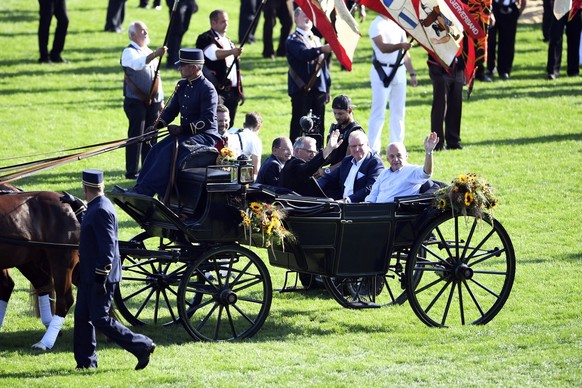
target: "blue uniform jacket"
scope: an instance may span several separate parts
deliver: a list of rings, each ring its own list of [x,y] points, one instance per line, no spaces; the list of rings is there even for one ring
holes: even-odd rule
[[[289,67],[294,71],[304,84],[308,83],[317,66],[317,60],[321,53],[320,48],[309,47],[303,35],[296,31],[288,37],[286,43],[286,54]],[[316,90],[322,93],[328,93],[331,85],[331,79],[327,63],[324,63],[321,69],[321,72],[311,90]],[[288,75],[288,94],[291,96],[298,93],[303,93],[303,85],[299,85],[293,79],[290,73]]]
[[[364,160],[358,171],[354,185],[354,193],[349,196],[351,202],[355,203],[364,201],[365,197],[369,194],[374,183],[379,175],[385,167],[381,159],[377,155],[370,152]],[[319,179],[318,183],[328,197],[335,199],[343,199],[344,183],[351,169],[353,157],[348,155],[342,161],[339,167]]]
[[[182,79],[177,84],[175,94],[159,119],[166,126],[174,120],[180,114],[180,124],[185,131],[191,130],[192,134],[204,132],[218,136],[216,116],[216,110],[218,102],[218,97],[215,87],[203,75],[194,80]]]
[[[111,264],[111,270],[108,277],[109,283],[118,283],[121,279],[121,266],[118,242],[118,229],[117,216],[113,205],[107,197],[102,195],[95,198],[89,203],[81,225],[81,230],[79,246],[79,274],[81,283],[95,283],[95,268],[104,269],[107,265]]]

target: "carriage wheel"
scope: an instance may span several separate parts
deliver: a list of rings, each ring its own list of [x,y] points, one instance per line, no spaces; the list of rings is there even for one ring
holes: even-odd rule
[[[187,268],[188,264],[183,262],[179,262],[169,257],[157,257],[144,254],[148,250],[154,250],[171,252],[172,244],[170,240],[151,236],[145,232],[136,236],[131,240],[138,243],[137,251],[121,249],[122,269],[122,281],[117,288],[114,295],[114,300],[117,308],[123,317],[132,325],[141,325],[145,324],[164,325],[175,323],[179,318],[176,303],[179,283],[182,275]]]
[[[178,295],[178,311],[186,331],[194,338],[202,341],[227,341],[251,337],[260,329],[269,313],[272,299],[272,286],[267,267],[257,255],[248,249],[237,245],[215,247],[206,253],[202,257],[189,267],[180,283]]]
[[[406,268],[407,290],[408,298],[412,308],[421,321],[430,326],[438,327],[471,324],[485,324],[496,316],[508,298],[513,284],[515,273],[515,255],[511,241],[507,233],[500,223],[486,216],[480,221],[473,217],[453,216],[449,213],[444,213],[435,219],[419,236],[410,252]]]
[[[406,256],[401,252],[395,252],[390,260],[389,267],[387,273],[383,275],[355,277],[324,277],[323,280],[327,290],[336,301],[344,307],[356,309],[365,308],[374,308],[396,304],[401,304],[405,302],[407,296],[401,282],[406,262]]]

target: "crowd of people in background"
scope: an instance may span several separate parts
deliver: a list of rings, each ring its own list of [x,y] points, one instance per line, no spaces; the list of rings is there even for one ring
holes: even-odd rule
[[[346,158],[352,158],[352,165],[360,161],[352,151],[356,150],[364,160],[384,152],[381,140],[387,112],[390,144],[403,144],[405,136],[406,86],[417,86],[418,81],[409,50],[413,45],[400,25],[380,14],[370,23],[369,34],[372,45],[372,65],[370,69],[370,97],[371,109],[367,130],[355,121],[352,100],[346,95],[337,95],[331,105],[335,121],[326,132],[326,106],[331,102],[330,45],[325,42],[307,15],[291,0],[241,0],[236,43],[228,36],[230,21],[227,10],[217,9],[208,14],[209,29],[200,33],[195,40],[195,49],[181,49],[193,15],[199,10],[196,0],[139,1],[135,6],[160,11],[166,6],[171,20],[165,45],[151,50],[149,32],[145,22],[133,21],[126,27],[130,44],[122,50],[120,62],[124,72],[124,110],[128,120],[128,139],[136,139],[126,147],[125,178],[138,180],[137,190],[162,195],[165,187],[149,186],[141,175],[158,170],[153,162],[147,162],[148,153],[156,143],[155,131],[171,124],[179,114],[181,131],[178,136],[198,136],[210,129],[211,135],[202,139],[205,145],[218,141],[217,148],[228,146],[238,155],[245,155],[253,162],[255,179],[269,185],[280,184],[279,174],[289,160],[300,159],[310,166],[318,165],[309,176],[327,186],[331,173],[335,179],[346,174]],[[246,112],[242,128],[234,127],[238,110],[245,100],[240,60],[244,55],[243,46],[260,40],[255,34],[260,14],[264,18],[262,55],[266,60],[284,56],[288,62],[287,88],[290,99],[290,119],[288,136],[279,136],[275,139],[261,139],[262,116],[256,112]],[[431,131],[439,139],[433,151],[464,149],[461,140],[461,124],[464,87],[467,83],[464,59],[460,54],[448,67],[429,55],[428,72],[432,86]],[[518,21],[527,5],[526,0],[493,0],[488,35],[487,60],[480,65],[477,81],[509,80],[513,72]],[[558,20],[553,13],[554,0],[543,0],[544,8],[542,26],[543,40],[549,43],[545,77],[552,81],[560,75],[563,34],[567,37],[567,76],[579,76],[582,15],[580,9],[569,21],[568,14]],[[69,22],[65,0],[39,0],[40,14],[38,36],[40,63],[68,63],[62,55]],[[175,94],[164,108],[164,94],[159,68],[165,54],[165,69],[179,69],[186,81],[178,84],[175,90],[188,90],[184,95]],[[108,0],[104,31],[118,33],[124,31],[127,0]],[[188,110],[177,102],[191,94],[199,102],[198,88],[190,76],[203,83],[207,94],[216,93],[217,100],[210,99],[211,105]],[[261,167],[263,141],[272,142],[272,153]],[[349,0],[349,10],[360,13],[360,22],[366,17],[366,8]],[[53,17],[57,20],[52,49],[48,49],[50,25]],[[273,42],[273,31],[278,21],[280,28],[278,41]],[[351,149],[351,138],[362,143],[362,147]],[[356,129],[363,134],[351,136]],[[197,116],[205,109],[204,118]],[[343,166],[342,173],[333,172]]]

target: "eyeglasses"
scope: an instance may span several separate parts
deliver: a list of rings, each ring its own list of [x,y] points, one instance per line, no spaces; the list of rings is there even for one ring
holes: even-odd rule
[[[307,149],[303,148],[299,148],[302,150],[308,153],[310,154],[308,155],[313,155],[317,154],[317,151]]]

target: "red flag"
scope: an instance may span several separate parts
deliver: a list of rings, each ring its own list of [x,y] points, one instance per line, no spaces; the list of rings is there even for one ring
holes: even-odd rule
[[[351,71],[352,67],[352,61],[357,44],[361,35],[358,29],[358,24],[348,10],[343,0],[295,0],[295,3],[299,6],[320,32],[329,44],[340,63],[347,69]]]
[[[467,37],[467,39],[473,41],[473,49],[467,47],[466,51],[464,50],[463,55],[466,60],[465,74],[468,86],[468,95],[470,95],[477,65],[480,64],[484,64],[487,58],[487,33],[484,36],[476,39]],[[491,13],[491,6],[492,0],[468,0],[467,9],[473,16],[483,31],[488,31],[489,22]]]
[[[361,0],[360,3],[375,11],[391,18],[399,25],[434,57],[440,60],[443,65],[448,67],[460,51],[460,44],[463,38],[463,27],[454,14],[443,0]]]
[[[574,17],[578,11],[578,10],[582,9],[582,0],[572,0],[572,7],[571,7],[569,16],[568,20],[571,21]]]
[[[470,38],[475,39],[483,38],[486,34],[481,26],[478,21],[478,14],[477,17],[470,11],[468,6],[459,0],[444,0],[453,12],[459,21],[463,24],[465,32]]]

